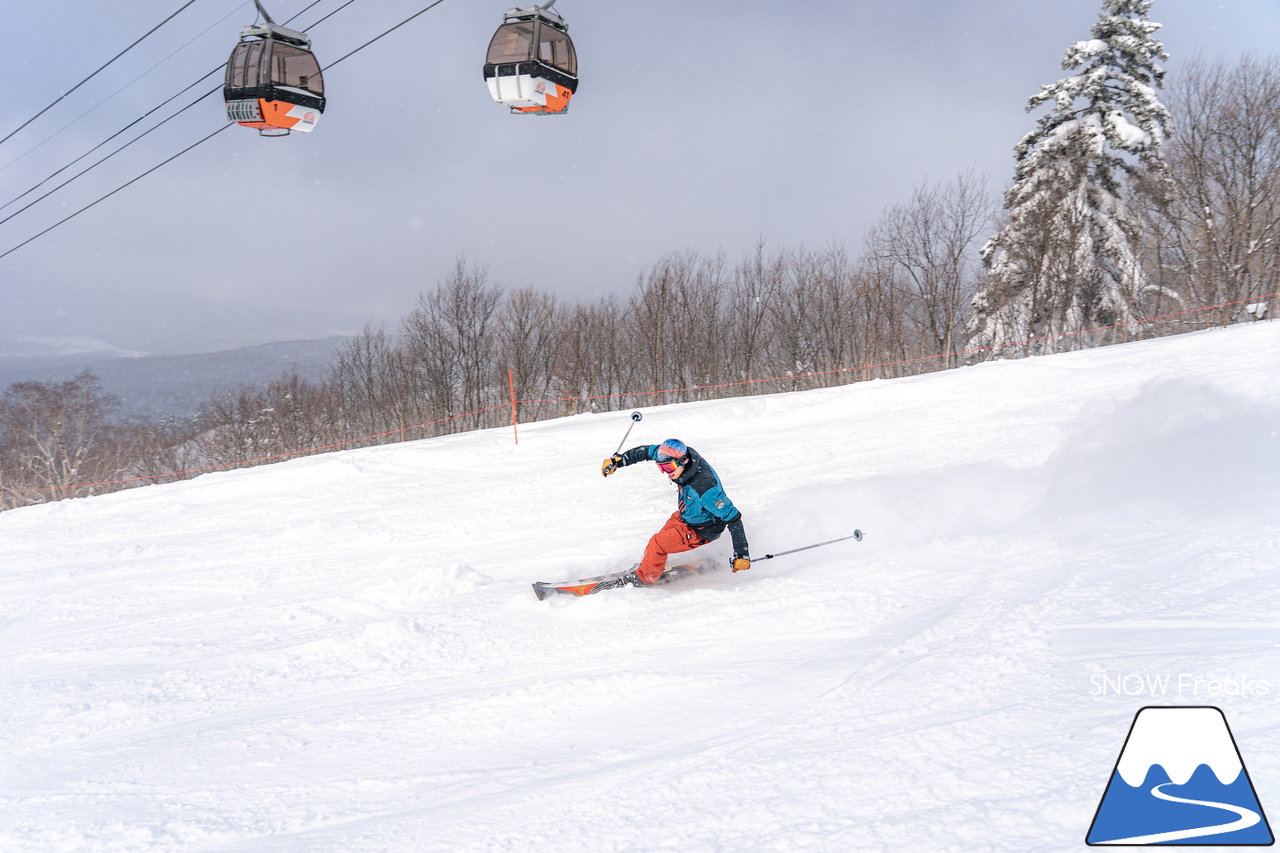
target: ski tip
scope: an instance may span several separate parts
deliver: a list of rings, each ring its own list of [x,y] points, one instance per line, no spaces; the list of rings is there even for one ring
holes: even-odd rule
[[[539,601],[542,601],[554,592],[554,587],[548,587],[540,582],[536,582],[531,585]]]

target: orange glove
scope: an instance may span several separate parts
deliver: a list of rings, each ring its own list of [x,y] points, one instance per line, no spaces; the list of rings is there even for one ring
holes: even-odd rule
[[[745,571],[749,569],[751,565],[751,561],[749,557],[737,555],[731,559],[730,563],[733,572]]]
[[[615,472],[623,460],[620,454],[615,454],[602,462],[602,475],[606,477]]]

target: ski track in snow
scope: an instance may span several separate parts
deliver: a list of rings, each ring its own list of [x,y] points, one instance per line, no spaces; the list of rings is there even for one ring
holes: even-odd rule
[[[314,457],[0,514],[0,638],[6,651],[0,677],[0,850],[16,851],[611,851],[1079,850],[1133,714],[1143,704],[1219,704],[1229,717],[1263,804],[1280,789],[1280,683],[1257,696],[1095,696],[1091,676],[1127,672],[1275,679],[1280,671],[1280,512],[1280,324],[1272,323],[832,389],[646,409],[627,446],[679,436],[708,456],[742,511],[757,555],[864,530],[868,537],[762,563],[743,575],[720,571],[667,586],[537,602],[530,581],[575,579],[629,566],[674,506],[672,487],[645,464],[602,479],[597,468],[630,423],[623,411],[523,425],[518,448],[502,429]],[[723,564],[728,537],[694,554]]]

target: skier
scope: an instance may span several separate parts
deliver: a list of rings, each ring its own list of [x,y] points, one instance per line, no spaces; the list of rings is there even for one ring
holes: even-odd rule
[[[718,538],[728,526],[733,544],[732,570],[736,572],[750,569],[751,562],[741,514],[729,499],[715,471],[695,450],[673,437],[657,445],[641,445],[606,459],[602,462],[602,474],[607,477],[621,467],[648,460],[655,460],[660,470],[679,488],[678,509],[649,541],[642,560],[635,572],[637,579],[644,584],[654,584],[664,572],[667,554],[692,550]]]

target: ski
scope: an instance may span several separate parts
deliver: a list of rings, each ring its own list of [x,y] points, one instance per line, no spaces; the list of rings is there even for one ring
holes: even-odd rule
[[[628,570],[564,583],[536,582],[532,584],[535,594],[540,601],[557,594],[583,596],[626,586],[645,586],[635,576],[635,566]],[[699,572],[697,568],[689,565],[680,565],[666,569],[654,585],[665,584]]]
[[[637,564],[628,570],[560,584],[545,582],[535,582],[531,585],[539,601],[556,594],[583,596],[625,586],[643,586],[635,576]],[[676,565],[665,570],[654,585],[666,584],[678,579],[711,570],[715,567],[705,563]],[[776,553],[770,553],[755,559],[756,563],[848,540],[862,541],[864,535],[860,529],[855,529],[851,534],[826,541],[798,547]],[[633,416],[634,421],[640,419]]]
[[[635,578],[632,570],[620,572],[559,584],[544,582],[535,582],[531,585],[539,601],[556,594],[565,594],[577,596],[584,596],[607,590],[640,583]]]

